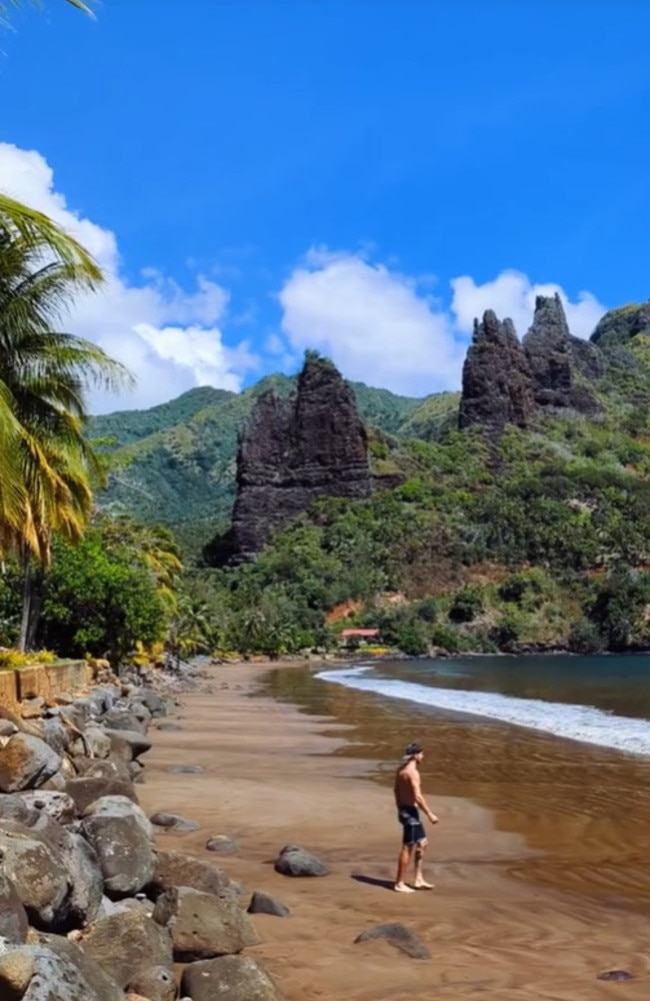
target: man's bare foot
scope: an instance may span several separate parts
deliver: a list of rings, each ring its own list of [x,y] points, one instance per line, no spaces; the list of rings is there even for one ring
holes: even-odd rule
[[[416,882],[415,881],[414,886],[416,890],[430,890],[434,888],[434,884],[429,883],[423,880],[420,881]]]
[[[394,890],[397,892],[407,893],[411,893],[415,892],[413,888],[402,882],[394,884]]]

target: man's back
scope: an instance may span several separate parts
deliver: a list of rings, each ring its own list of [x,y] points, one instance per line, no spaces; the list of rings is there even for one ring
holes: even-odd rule
[[[417,764],[413,759],[397,768],[394,789],[395,799],[397,807],[410,806],[416,805],[416,782]]]

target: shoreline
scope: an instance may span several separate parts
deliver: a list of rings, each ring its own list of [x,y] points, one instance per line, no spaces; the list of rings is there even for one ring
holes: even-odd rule
[[[608,995],[612,988],[595,977],[605,969],[624,968],[635,976],[625,987],[626,996],[645,996],[650,967],[646,952],[650,921],[644,915],[515,878],[517,869],[543,853],[530,848],[521,835],[496,829],[493,812],[468,799],[436,795],[431,804],[442,821],[433,831],[425,871],[437,886],[433,892],[401,896],[390,891],[400,841],[390,791],[376,781],[376,759],[345,756],[353,724],[306,713],[296,706],[258,693],[267,673],[288,664],[267,663],[210,666],[199,691],[184,695],[176,720],[183,729],[177,732],[152,731],[154,745],[147,758],[147,780],[138,793],[147,814],[166,809],[201,823],[199,831],[182,835],[171,832],[156,834],[159,848],[180,850],[220,866],[250,894],[261,889],[290,907],[290,917],[253,916],[263,943],[249,951],[265,963],[288,1001],[333,1001],[344,996],[355,1001],[403,1001],[414,996],[428,999],[433,988],[463,999],[479,993],[496,998],[590,998]],[[433,953],[430,961],[411,960],[384,942],[353,943],[358,934],[384,922],[404,922]],[[272,862],[284,845],[294,843],[316,853],[331,869],[330,877],[291,880],[275,873]],[[241,846],[235,855],[215,855],[205,850],[206,839],[219,834],[235,837]],[[198,766],[204,770],[194,775],[177,775],[165,770],[178,764]],[[317,669],[334,662],[328,661],[289,664]]]

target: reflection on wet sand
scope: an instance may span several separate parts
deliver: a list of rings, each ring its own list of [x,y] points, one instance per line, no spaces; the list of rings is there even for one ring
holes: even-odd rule
[[[427,794],[467,798],[490,810],[495,829],[522,835],[531,850],[506,864],[510,873],[517,878],[588,896],[610,906],[622,906],[646,913],[650,912],[650,873],[646,864],[650,830],[650,760],[505,724],[462,717],[353,690],[319,680],[311,670],[279,669],[269,674],[263,689],[277,699],[294,702],[311,714],[329,717],[350,727],[345,744],[335,754],[366,760],[368,776],[379,782],[391,782],[395,762],[410,739],[419,739],[428,751],[422,770]],[[488,839],[484,861],[503,867],[503,857],[490,857]]]

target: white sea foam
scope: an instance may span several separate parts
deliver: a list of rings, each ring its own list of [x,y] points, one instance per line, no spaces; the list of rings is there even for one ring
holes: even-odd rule
[[[522,698],[495,693],[434,687],[377,676],[370,665],[360,665],[354,668],[321,672],[316,676],[323,680],[401,700],[458,713],[497,720],[583,742],[620,750],[631,754],[650,756],[650,720],[620,716],[589,706]]]

